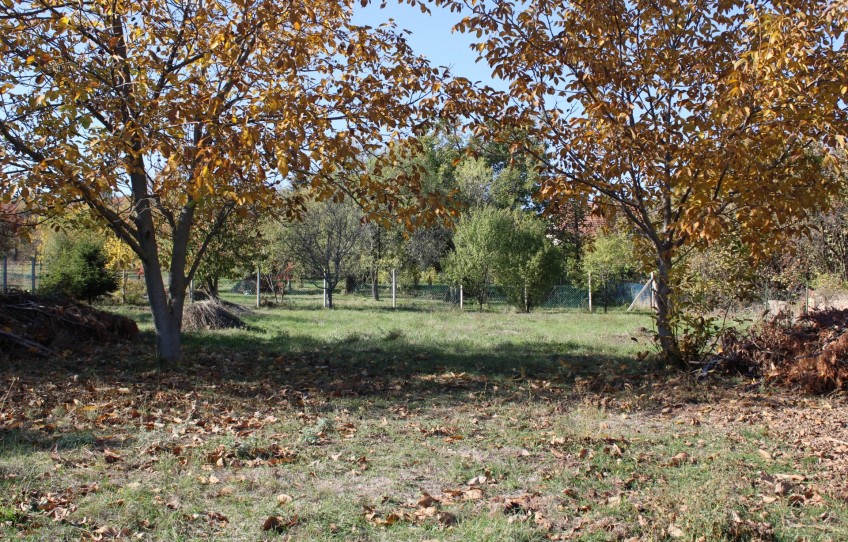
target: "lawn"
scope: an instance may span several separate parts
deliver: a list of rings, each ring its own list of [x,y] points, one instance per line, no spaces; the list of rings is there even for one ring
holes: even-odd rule
[[[102,348],[87,358],[9,363],[0,376],[0,538],[27,540],[72,540],[513,541],[558,540],[848,540],[846,401],[843,397],[805,398],[735,380],[697,382],[688,375],[660,368],[648,357],[650,318],[642,314],[531,313],[392,310],[362,303],[342,310],[295,308],[262,309],[247,317],[250,329],[189,334],[183,365],[159,368],[149,351],[150,316],[144,311],[126,309],[147,333],[142,344]]]

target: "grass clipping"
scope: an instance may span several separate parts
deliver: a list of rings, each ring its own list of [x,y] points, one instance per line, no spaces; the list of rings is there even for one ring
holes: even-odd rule
[[[217,299],[210,299],[189,304],[184,310],[183,317],[183,330],[188,332],[227,329],[248,329],[247,324],[239,317],[251,313],[248,309],[236,304]]]
[[[782,314],[755,327],[747,337],[737,337],[726,345],[725,356],[733,360],[737,366],[742,366],[775,384],[800,389],[809,393],[821,394],[848,388],[848,310],[832,309],[810,313],[796,320],[791,315]]]

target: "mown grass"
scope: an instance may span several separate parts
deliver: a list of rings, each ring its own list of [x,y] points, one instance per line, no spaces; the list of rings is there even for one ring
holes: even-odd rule
[[[363,307],[343,310],[263,309],[246,318],[251,329],[188,334],[185,365],[158,372],[150,356],[133,349],[114,364],[95,365],[81,374],[78,365],[56,370],[38,404],[38,389],[23,395],[36,403],[14,406],[29,414],[20,427],[0,433],[0,538],[28,540],[119,538],[161,540],[442,541],[643,540],[848,540],[846,503],[827,495],[790,503],[791,491],[773,498],[763,476],[816,473],[816,464],[799,464],[791,454],[766,457],[761,451],[788,447],[763,426],[712,427],[692,408],[713,404],[713,389],[657,368],[636,354],[647,349],[648,316],[636,314],[431,312]],[[63,493],[75,508],[57,521],[42,503]],[[151,341],[149,317],[141,311],[130,311],[140,322]],[[262,530],[267,518],[278,516],[277,528]],[[49,393],[66,393],[67,401],[50,400]],[[97,483],[96,491],[79,490]]]

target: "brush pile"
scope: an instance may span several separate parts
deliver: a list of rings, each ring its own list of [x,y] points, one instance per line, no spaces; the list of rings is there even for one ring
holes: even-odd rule
[[[726,336],[721,357],[726,368],[732,368],[763,377],[768,382],[805,391],[811,393],[821,394],[848,388],[848,310],[829,309],[810,313],[797,319],[784,313],[753,328],[747,336],[732,334]]]
[[[243,330],[248,327],[240,317],[251,312],[243,306],[217,299],[209,299],[204,301],[197,302],[186,305],[183,314],[183,331],[201,331],[238,328]]]
[[[135,339],[139,332],[136,323],[131,319],[103,311],[59,297],[45,297],[19,291],[11,291],[0,295],[0,356],[17,356],[27,353],[49,357],[65,351],[84,352],[91,344]]]

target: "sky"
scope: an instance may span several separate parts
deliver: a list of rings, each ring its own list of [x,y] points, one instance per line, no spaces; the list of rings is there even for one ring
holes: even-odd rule
[[[398,3],[388,0],[386,8],[380,10],[379,3],[370,3],[365,9],[357,4],[353,21],[357,24],[376,26],[393,18],[399,29],[409,30],[412,34],[407,36],[408,42],[415,52],[427,57],[433,65],[449,67],[454,75],[460,76],[498,88],[504,86],[491,77],[491,69],[483,61],[475,62],[478,54],[469,47],[478,39],[473,36],[450,31],[461,18],[460,14],[452,13],[448,10],[432,6],[430,15],[421,13],[420,8]]]

